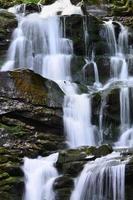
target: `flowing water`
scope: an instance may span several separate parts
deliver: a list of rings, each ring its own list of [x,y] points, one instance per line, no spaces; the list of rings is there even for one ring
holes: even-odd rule
[[[72,5],[70,0],[58,0],[51,5],[45,6],[41,6],[41,12],[30,14],[26,16],[26,9],[25,5],[10,8],[9,11],[16,14],[18,21],[18,26],[13,33],[11,45],[8,51],[7,60],[2,67],[1,71],[13,70],[19,68],[28,68],[33,70],[43,76],[56,82],[66,95],[64,96],[63,111],[64,131],[66,135],[66,142],[70,148],[75,148],[81,146],[95,146],[101,143],[104,143],[104,135],[103,116],[107,101],[107,96],[103,92],[110,88],[115,83],[121,81],[123,86],[119,85],[120,91],[120,134],[119,132],[120,138],[116,145],[119,146],[133,147],[133,130],[130,117],[129,86],[129,79],[132,84],[131,76],[129,78],[127,57],[128,53],[132,54],[132,46],[129,53],[128,38],[128,29],[119,23],[111,21],[105,22],[104,26],[106,34],[106,40],[109,48],[110,70],[111,75],[107,83],[103,86],[100,82],[98,67],[93,52],[91,58],[89,58],[89,38],[87,20],[86,16],[83,19],[83,24],[85,47],[85,53],[84,58],[86,62],[82,69],[83,73],[90,64],[94,67],[94,77],[93,90],[103,93],[100,108],[99,117],[99,131],[97,126],[91,122],[93,113],[92,106],[93,101],[91,93],[82,94],[77,83],[73,83],[71,72],[71,63],[74,53],[72,40],[66,38],[66,26],[65,28],[66,15],[77,14],[83,15],[80,7]],[[125,200],[125,162],[121,161],[121,156],[117,153],[112,153],[114,154],[99,158],[86,164],[83,170],[75,182],[75,187],[70,200]],[[53,184],[56,178],[59,176],[57,171],[54,166],[58,158],[58,154],[53,154],[44,158],[40,157],[35,159],[24,158],[24,163],[23,170],[25,174],[25,191],[24,200],[55,200],[55,194],[53,190]],[[119,27],[119,33],[117,37],[116,36],[115,26]],[[63,20],[60,20],[60,15],[64,15]],[[89,77],[83,77],[86,79]]]
[[[108,21],[110,22],[105,22],[106,31],[107,35],[107,41],[109,46],[110,52],[110,53],[111,73],[114,79],[121,80],[121,81],[126,83],[128,80],[128,64],[126,58],[127,53],[128,55],[128,31],[126,27],[125,27],[121,24],[117,22],[116,23],[120,30],[118,37],[119,38],[116,38],[115,33],[115,28],[112,21]],[[120,128],[120,135],[121,135],[127,130],[130,128],[130,113],[129,94],[129,88],[127,87],[121,87],[120,92],[120,123],[121,121]],[[119,145],[122,145],[124,144],[122,143],[119,140]]]
[[[124,200],[125,198],[125,163],[121,161],[119,153],[112,153],[110,155],[96,159],[95,161],[88,162],[85,166],[83,170],[75,182],[75,188],[71,196],[71,200],[110,200],[108,199],[115,200]]]
[[[72,83],[71,70],[71,60],[73,56],[73,41],[65,37],[65,25],[56,14],[60,11],[61,16],[69,10],[68,14],[72,14],[71,12],[82,15],[81,8],[73,5],[68,1],[59,0],[51,5],[46,6],[42,6],[42,10],[39,14],[35,13],[25,16],[25,6],[21,7],[19,6],[9,9],[18,16],[20,16],[18,25],[13,34],[13,39],[8,52],[7,61],[2,67],[2,71],[10,70],[18,68],[29,68],[49,79],[51,79],[57,83],[65,93],[63,110],[64,112],[64,129],[69,147],[73,148],[84,145],[96,145],[97,143],[96,136],[96,126],[92,124],[91,120],[92,116],[91,107],[92,98],[86,94],[79,94],[78,85],[75,90],[75,84]],[[118,22],[109,21],[104,24],[106,34],[106,38],[109,48],[110,54],[111,74],[110,78],[114,78],[114,80],[120,80],[123,82],[127,82],[128,78],[128,64],[126,59],[126,55],[128,52],[128,30]],[[129,92],[129,87],[120,88],[120,119],[121,123],[120,128],[120,135],[130,128],[130,115]],[[93,50],[91,58],[89,60],[88,53],[89,36],[87,28],[87,18],[83,17],[83,23],[85,46],[85,57],[86,65],[82,67],[84,72],[89,64],[93,65],[95,82],[94,81],[94,86],[98,91],[105,87],[100,82],[98,69]],[[103,140],[102,122],[104,106],[101,106],[99,120],[100,129],[99,133],[101,140]],[[116,38],[115,31],[116,24],[119,28],[118,38]],[[51,10],[50,14],[46,11]]]
[[[44,200],[42,199],[49,200],[54,200],[55,198],[53,190],[53,184],[54,180],[58,177],[58,173],[54,165],[57,161],[58,157],[58,153],[51,154],[51,155],[47,157],[39,157],[36,159],[34,159],[24,158],[24,164],[23,169],[25,176],[25,193],[24,200]]]
[[[69,146],[74,148],[78,146],[85,145],[96,145],[95,138],[93,132],[93,127],[91,124],[91,100],[85,95],[78,95],[74,87],[72,90],[75,92],[71,93],[67,83],[66,85],[63,81],[71,81],[71,77],[70,66],[71,60],[73,53],[73,45],[72,41],[64,37],[62,31],[62,27],[60,19],[56,14],[60,11],[62,15],[69,14],[82,14],[80,6],[79,8],[71,4],[69,0],[58,0],[53,4],[49,6],[43,6],[40,14],[31,14],[22,18],[21,19],[17,28],[14,32],[13,40],[9,49],[7,61],[2,68],[3,71],[8,70],[15,69],[19,67],[23,68],[28,66],[28,68],[32,69],[36,72],[49,79],[51,79],[63,86],[66,95],[64,99],[64,128],[66,133]],[[71,89],[74,85],[70,82]],[[77,123],[79,128],[77,130]],[[49,9],[52,11],[49,13]],[[15,10],[18,12],[18,9]],[[63,83],[61,84],[62,79]],[[81,107],[81,109],[77,108]]]

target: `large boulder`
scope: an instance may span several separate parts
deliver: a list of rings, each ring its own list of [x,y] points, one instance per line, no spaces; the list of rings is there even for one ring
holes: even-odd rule
[[[43,78],[39,75],[34,73],[30,70],[18,70],[10,72],[1,72],[0,75],[1,82],[0,87],[0,131],[2,140],[1,141],[1,145],[9,144],[7,145],[13,148],[14,145],[19,146],[21,142],[27,140],[27,148],[25,147],[28,151],[28,145],[32,146],[33,140],[34,142],[36,151],[34,152],[35,156],[37,151],[52,151],[62,148],[60,144],[58,147],[58,142],[60,143],[63,139],[57,135],[63,135],[62,109],[63,97],[64,95],[56,83]],[[41,147],[36,149],[36,145]],[[17,140],[18,137],[21,140]],[[29,138],[31,142],[29,144]],[[41,148],[43,145],[43,150]],[[23,145],[20,146],[23,148]],[[50,138],[50,134],[52,134]],[[45,133],[45,135],[42,134]]]

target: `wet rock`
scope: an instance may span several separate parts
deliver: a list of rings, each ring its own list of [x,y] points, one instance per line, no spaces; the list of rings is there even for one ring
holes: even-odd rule
[[[81,171],[82,170],[85,163],[89,160],[93,160],[98,157],[104,156],[111,153],[112,151],[112,150],[111,146],[105,145],[102,146],[97,148],[95,147],[84,147],[76,149],[72,149],[60,151],[59,153],[59,157],[56,166],[57,164],[57,168],[64,174],[68,174],[73,177],[77,176]]]
[[[55,197],[55,200],[63,200],[61,199],[66,200],[70,200],[71,188],[60,188],[62,189],[58,189],[58,191]]]
[[[9,177],[1,181],[0,186],[0,200],[4,199],[7,200],[17,200],[21,199],[23,194],[24,188],[24,183],[22,178],[18,177]]]
[[[74,53],[79,56],[87,54],[86,53],[86,49],[92,53],[92,48],[94,48],[96,44],[96,42],[101,40],[100,31],[102,25],[102,21],[95,17],[90,15],[86,16],[74,15],[69,16],[61,17],[62,22],[65,18],[65,29],[66,37],[72,40],[73,41],[74,49]],[[87,31],[89,36],[89,40],[86,41],[85,34],[85,28]],[[90,28],[91,26],[91,30]]]
[[[54,184],[53,188],[54,186],[54,190],[56,190],[60,188],[73,188],[74,185],[73,180],[73,179],[67,176],[60,176],[62,177],[58,177],[55,181]]]
[[[26,14],[28,14],[36,12],[40,12],[41,10],[41,6],[37,4],[33,3],[27,3],[25,9]]]
[[[23,122],[28,124],[31,125],[32,123],[37,126],[43,126],[43,124],[47,124],[49,127],[52,121],[52,127],[56,127],[58,123],[59,130],[61,128],[62,120],[61,115],[62,117],[62,110],[63,94],[62,92],[56,84],[56,83],[47,80],[29,70],[17,70],[13,72],[1,72],[0,77],[2,81],[0,87],[0,103],[1,101],[0,110],[0,115],[2,116],[7,114],[9,118],[18,119]],[[40,125],[38,124],[40,121]]]
[[[4,61],[9,45],[11,41],[11,36],[14,29],[15,28],[17,27],[17,21],[15,15],[14,15],[11,13],[5,10],[0,10],[0,25],[1,23],[0,30],[0,48],[1,46],[0,51],[0,65],[2,65]]]
[[[55,199],[57,200],[66,199],[64,200],[70,199],[70,196],[72,189],[73,191],[74,185],[73,179],[67,176],[62,176],[58,178],[57,178],[54,183],[54,187],[53,185],[56,195]]]

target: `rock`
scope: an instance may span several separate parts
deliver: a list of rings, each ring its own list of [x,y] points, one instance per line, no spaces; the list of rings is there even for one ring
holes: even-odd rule
[[[58,178],[57,178],[54,183],[54,187],[53,185],[56,195],[55,199],[58,200],[64,199],[66,200],[70,199],[70,196],[72,189],[73,191],[74,185],[73,179],[67,176],[62,176]]]
[[[24,189],[24,186],[23,179],[19,177],[9,177],[5,179],[0,182],[0,200],[4,199],[7,200],[20,200],[22,197]]]
[[[111,153],[112,151],[112,150],[111,146],[105,145],[103,145],[97,148],[95,147],[83,147],[76,149],[72,149],[60,151],[59,154],[58,160],[56,164],[59,171],[63,172],[63,174],[66,174],[72,177],[74,177],[78,175],[81,171],[82,170],[85,163],[89,160],[93,160],[98,157],[104,156]]]
[[[60,89],[56,83],[47,80],[29,70],[16,70],[12,72],[1,72],[0,75],[1,82],[0,87],[0,145],[15,150],[18,156],[22,158],[24,156],[36,157],[38,154],[47,156],[50,152],[54,152],[58,149],[63,149],[66,145],[64,141],[63,130],[62,113],[63,93]],[[1,162],[5,162],[2,159]]]
[[[74,15],[70,15],[72,16],[65,16],[65,28],[66,37],[72,40],[73,42],[74,50],[74,54],[78,55],[76,56],[81,56],[86,54],[86,49],[88,49],[90,54],[91,52],[92,54],[92,46],[93,48],[96,44],[96,42],[101,40],[100,31],[102,25],[102,21],[95,17],[90,15],[86,16]],[[87,42],[84,33],[85,28],[87,28],[87,30],[89,37],[89,42],[87,39]],[[64,19],[64,17],[61,17],[62,22]],[[91,30],[90,28],[91,26]],[[88,48],[89,46],[89,49]]]
[[[44,5],[49,5],[55,2],[57,0],[41,0],[41,4]]]
[[[62,177],[58,177],[55,181],[54,184],[53,188],[54,186],[54,190],[57,190],[63,188],[71,188],[72,189],[74,185],[73,180],[73,179],[67,176],[60,176]]]
[[[14,111],[14,119],[23,118],[25,118],[28,123],[28,119],[38,122],[39,120],[43,125],[43,123],[50,124],[52,119],[52,121],[53,127],[57,125],[58,122],[61,128],[61,116],[62,110],[63,94],[62,92],[56,84],[56,83],[47,80],[29,70],[17,70],[13,72],[1,72],[1,77],[2,83],[0,86],[0,100],[1,104],[0,109],[0,115],[4,115],[8,113],[8,115],[12,114]]]
[[[125,1],[120,4],[119,3],[118,1],[115,1],[115,3],[113,7],[113,15],[120,16],[132,16],[133,14],[133,4],[132,0],[127,0]]]
[[[0,0],[0,8],[2,8],[6,9],[15,5],[23,3],[23,0],[9,0],[11,1],[4,0]]]
[[[9,45],[11,41],[11,36],[13,31],[17,26],[17,21],[15,15],[5,10],[0,10],[0,25],[1,23],[0,30],[0,48],[1,46],[0,51],[0,65],[2,65],[4,61],[7,51],[9,47]]]
[[[40,12],[41,10],[41,6],[35,3],[27,3],[25,9],[26,15],[32,13],[36,12]]]
[[[55,197],[55,200],[63,200],[61,199],[66,200],[70,200],[71,189],[69,188],[60,188],[62,189],[58,189],[58,191]]]

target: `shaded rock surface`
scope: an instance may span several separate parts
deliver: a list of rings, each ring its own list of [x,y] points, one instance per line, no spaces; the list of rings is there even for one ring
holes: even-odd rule
[[[21,70],[17,70],[12,72],[1,72],[0,75],[0,175],[0,181],[1,179],[0,188],[0,200],[4,199],[7,200],[17,200],[22,199],[24,189],[24,185],[23,174],[21,168],[20,168],[23,162],[23,157],[27,156],[28,157],[34,158],[39,155],[46,156],[60,149],[64,149],[66,145],[64,140],[62,122],[62,106],[63,98],[64,94],[62,92],[54,82],[45,79],[29,70]]]
[[[13,13],[8,12],[5,10],[0,9],[0,26],[1,24],[0,29],[0,67],[2,63],[3,64],[4,61],[6,56],[7,50],[9,47],[9,45],[11,41],[11,36],[13,31],[17,26],[17,21],[15,15],[11,14]]]

